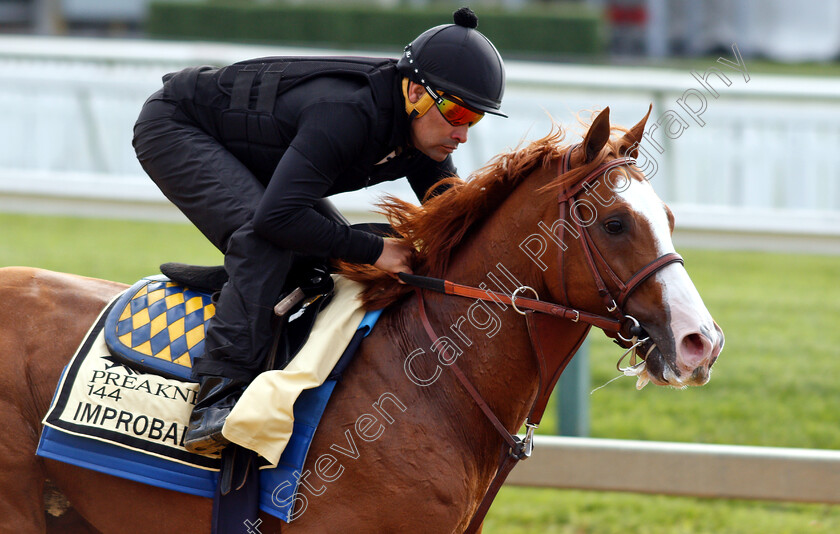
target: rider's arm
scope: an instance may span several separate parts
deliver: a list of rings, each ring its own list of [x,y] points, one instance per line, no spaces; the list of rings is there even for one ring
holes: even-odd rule
[[[274,171],[262,201],[257,209],[254,221],[255,231],[279,247],[310,255],[342,259],[350,262],[373,264],[382,252],[384,240],[380,237],[333,222],[315,211],[312,206],[327,193],[337,177],[363,153],[370,134],[370,121],[363,108],[354,104],[322,102],[302,111],[297,133]]]

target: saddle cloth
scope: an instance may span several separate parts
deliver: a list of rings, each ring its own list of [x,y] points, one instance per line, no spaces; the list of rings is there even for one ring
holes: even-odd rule
[[[218,478],[219,459],[188,453],[181,444],[198,387],[188,379],[193,358],[202,354],[205,322],[215,313],[209,294],[181,287],[159,276],[142,280],[114,299],[101,313],[63,373],[44,423],[37,455],[164,488],[212,498]],[[304,371],[307,380],[290,380],[276,371],[251,386],[268,386],[271,392],[285,391],[289,406],[295,397],[294,407],[249,403],[243,394],[245,420],[271,422],[269,428],[291,428],[285,442],[278,446],[276,432],[251,437],[241,430],[255,427],[233,425],[233,433],[243,435],[249,447],[260,446],[260,439],[272,441],[261,448],[277,455],[261,465],[261,509],[288,522],[297,489],[309,447],[340,373],[382,312],[363,313],[356,298],[361,286],[342,278],[337,278],[335,294],[316,320],[309,341],[287,367]],[[266,395],[250,388],[245,392],[262,404]]]

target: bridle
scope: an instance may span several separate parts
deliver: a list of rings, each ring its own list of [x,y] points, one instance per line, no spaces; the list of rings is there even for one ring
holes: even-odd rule
[[[564,276],[560,277],[563,304],[540,301],[534,289],[527,286],[518,287],[510,294],[455,283],[447,280],[401,273],[399,277],[405,283],[414,286],[418,299],[420,319],[431,341],[439,339],[427,316],[422,288],[446,294],[511,305],[517,313],[525,316],[529,336],[539,373],[539,385],[537,394],[526,419],[526,436],[521,439],[506,428],[455,361],[448,365],[458,380],[502,437],[508,448],[502,450],[502,458],[492,481],[465,532],[471,534],[477,531],[503,482],[517,462],[530,456],[533,449],[533,435],[540,422],[550,396],[558,379],[592,326],[614,334],[630,347],[628,353],[640,345],[644,330],[635,318],[624,313],[623,307],[635,290],[658,271],[675,262],[684,263],[682,257],[675,253],[664,254],[640,269],[624,283],[604,259],[588,231],[588,227],[573,213],[577,199],[584,187],[612,169],[635,164],[635,158],[621,157],[605,162],[594,169],[572,187],[564,189],[558,196],[560,218],[555,225],[555,235],[561,244],[567,227],[577,232],[588,267],[608,315],[601,315],[576,309],[570,306],[566,294]],[[568,320],[586,325],[577,339],[561,339],[556,336],[558,320]],[[571,154],[579,144],[566,150],[560,165],[558,177],[570,171]],[[602,274],[602,270],[619,293],[613,296]],[[564,246],[558,246],[561,273],[564,266]],[[533,292],[535,299],[518,295],[527,291]],[[565,351],[552,351],[557,345],[566,347]]]
[[[591,171],[571,188],[567,188],[558,195],[558,202],[560,217],[556,224],[558,242],[563,243],[566,227],[572,227],[576,230],[590,273],[607,312],[627,328],[617,331],[622,341],[629,342],[629,339],[621,335],[622,331],[629,333],[634,337],[639,337],[643,332],[637,320],[623,311],[626,303],[633,292],[637,289],[649,278],[668,265],[675,262],[684,263],[683,258],[675,252],[663,254],[640,269],[625,282],[618,276],[606,261],[591,236],[588,227],[573,211],[579,195],[585,187],[612,170],[617,168],[636,164],[636,159],[629,157],[621,157],[606,162]],[[566,151],[560,165],[560,176],[571,171],[571,155],[579,145],[575,145]],[[560,284],[563,304],[569,304],[565,286],[565,276],[560,275]],[[564,268],[565,252],[566,247],[558,246],[558,263],[562,272]],[[610,291],[603,276],[602,270],[618,290],[617,296]],[[571,218],[571,224],[566,220]]]

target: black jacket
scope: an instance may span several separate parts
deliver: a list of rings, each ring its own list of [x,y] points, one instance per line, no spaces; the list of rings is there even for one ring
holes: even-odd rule
[[[311,208],[321,198],[406,176],[416,195],[421,199],[437,180],[457,173],[450,157],[439,164],[410,146],[409,128],[395,60],[360,58],[261,58],[218,69],[206,67],[188,69],[165,77],[163,98],[178,102],[184,120],[197,123],[238,159],[266,186],[266,193],[256,211],[254,222],[256,232],[280,247],[302,253],[363,263],[375,263],[383,247],[381,238],[334,223]],[[396,156],[384,163],[379,162],[396,151]]]

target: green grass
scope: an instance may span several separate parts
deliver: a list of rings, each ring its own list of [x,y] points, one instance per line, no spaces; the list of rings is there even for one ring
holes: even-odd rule
[[[157,273],[160,263],[172,261],[209,265],[222,263],[222,255],[191,225],[63,217],[49,217],[0,214],[0,226],[3,236],[0,240],[0,266],[24,265],[112,280],[129,284],[147,275]]]
[[[840,507],[833,506],[741,501],[713,500],[606,492],[591,492],[521,488],[503,488],[486,519],[484,532],[490,534],[757,534],[840,533]]]
[[[638,393],[629,377],[617,381],[591,395],[591,428],[593,437],[836,449],[840,449],[840,327],[840,257],[709,251],[681,250],[688,270],[713,316],[725,332],[728,340],[708,386],[679,390],[649,387]],[[488,516],[486,533],[772,533],[840,532],[840,506],[735,501],[542,489],[504,488]],[[157,265],[168,260],[210,264],[221,262],[221,255],[190,226],[56,217],[0,215],[0,265],[29,265],[131,283],[138,278],[156,272]],[[597,332],[589,345],[593,388],[615,376],[614,364],[621,352]],[[552,434],[557,426],[553,402],[539,432]]]

